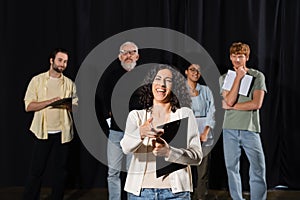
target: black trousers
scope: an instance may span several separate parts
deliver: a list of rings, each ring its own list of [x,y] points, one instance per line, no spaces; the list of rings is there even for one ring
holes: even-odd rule
[[[194,200],[199,199],[206,199],[206,197],[205,197],[208,193],[208,189],[209,173],[210,159],[211,155],[210,153],[204,157],[203,158],[201,164],[198,166],[192,166],[192,171],[193,183],[194,191],[192,195],[192,199]]]
[[[49,134],[47,140],[41,140],[36,138],[34,143],[31,164],[29,171],[29,175],[25,188],[23,196],[23,200],[38,200],[40,197],[40,191],[42,182],[42,178],[47,165],[51,154],[53,154],[53,160],[52,166],[53,166],[52,186],[52,190],[51,199],[56,200],[62,200],[64,195],[64,190],[65,180],[67,172],[66,169],[69,147],[68,143],[61,144],[61,133],[57,133],[55,134]]]

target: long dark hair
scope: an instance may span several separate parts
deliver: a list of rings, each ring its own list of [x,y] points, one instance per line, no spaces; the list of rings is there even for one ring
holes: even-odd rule
[[[149,111],[151,109],[153,105],[153,101],[154,97],[152,91],[152,84],[156,75],[157,75],[158,71],[165,69],[169,69],[172,73],[173,77],[173,81],[170,101],[171,107],[171,111],[174,112],[179,108],[182,107],[191,107],[191,99],[186,86],[186,81],[184,76],[175,68],[165,64],[157,64],[152,68],[146,76],[143,82],[143,86],[141,88],[140,104]]]

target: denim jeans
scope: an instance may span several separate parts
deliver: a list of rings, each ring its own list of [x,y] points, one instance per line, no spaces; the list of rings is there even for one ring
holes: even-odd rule
[[[223,142],[225,162],[228,176],[228,182],[231,196],[233,200],[242,200],[242,189],[240,171],[240,159],[242,147],[246,154],[250,164],[250,170],[249,174],[250,180],[250,194],[251,200],[265,200],[267,195],[266,177],[265,162],[264,154],[259,134],[254,132],[249,131],[239,130],[223,129]]]
[[[126,155],[124,154],[120,145],[120,142],[124,135],[124,133],[119,131],[110,130],[109,133],[109,140],[107,146],[108,169],[108,176],[107,178],[108,184],[109,200],[120,200],[121,198],[121,180],[120,175],[122,170],[127,171],[129,167],[132,155]],[[122,169],[122,162],[125,158],[126,156],[126,169]]]
[[[172,193],[171,189],[142,189],[141,192],[140,196],[132,195],[134,194],[129,193],[129,200],[146,200],[144,199],[151,200],[165,200],[169,199],[176,200],[190,200],[190,192],[186,192]]]

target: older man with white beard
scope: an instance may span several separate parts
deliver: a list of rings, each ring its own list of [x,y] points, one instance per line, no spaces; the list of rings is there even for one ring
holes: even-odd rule
[[[108,136],[107,152],[108,164],[108,178],[107,176],[109,199],[112,200],[120,200],[122,195],[121,182],[122,161],[126,159],[126,166],[129,166],[131,158],[131,156],[125,155],[121,149],[120,142],[124,135],[124,133],[114,120],[111,110],[111,99],[114,88],[118,81],[125,73],[130,71],[136,67],[136,63],[139,58],[138,48],[136,44],[132,42],[128,41],[120,46],[118,58],[119,58],[120,64],[116,65],[110,65],[101,78],[97,89],[96,98],[96,107],[98,118],[100,122],[101,126],[104,131]],[[132,97],[133,101],[130,101],[131,105],[129,105],[130,109],[137,109],[138,103],[136,92]]]

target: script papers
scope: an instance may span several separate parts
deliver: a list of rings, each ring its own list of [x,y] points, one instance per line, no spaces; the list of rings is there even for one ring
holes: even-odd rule
[[[239,94],[246,96],[248,95],[250,87],[252,82],[253,76],[247,74],[242,78],[239,90]],[[233,84],[234,80],[236,76],[236,72],[232,70],[228,70],[227,74],[225,78],[224,83],[222,87],[222,89],[230,91]]]

